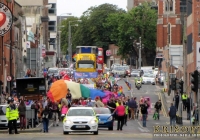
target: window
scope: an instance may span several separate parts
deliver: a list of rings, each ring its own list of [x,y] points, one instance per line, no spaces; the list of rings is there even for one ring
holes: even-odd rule
[[[198,24],[198,35],[200,38],[200,21]]]
[[[166,0],[165,3],[165,11],[168,11],[168,7],[169,3],[168,5],[168,0]]]
[[[174,0],[170,0],[169,3],[169,10],[172,11],[173,11],[174,7]]]
[[[56,31],[56,21],[49,21],[49,26],[48,24],[49,30],[50,31]]]
[[[56,10],[57,12],[56,8],[56,4],[51,4],[52,6],[49,10],[49,14],[56,14]]]
[[[94,68],[94,64],[78,64],[78,67],[81,68]]]
[[[56,38],[50,38],[49,45],[53,45],[54,49],[55,48],[56,42]]]
[[[68,111],[67,116],[95,116],[94,111],[90,109],[72,109]]]

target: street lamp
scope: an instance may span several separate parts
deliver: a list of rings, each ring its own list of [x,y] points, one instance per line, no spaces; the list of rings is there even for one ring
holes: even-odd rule
[[[62,23],[61,24],[62,15],[66,15],[70,16],[73,14],[71,13],[62,13],[64,14],[60,14],[59,17],[59,26],[57,27],[60,27],[58,32],[59,42],[58,48],[57,51],[58,63],[58,67],[60,67],[60,59],[61,61],[60,55],[61,49],[60,51],[61,45],[61,33],[60,28],[65,27],[61,25]],[[66,19],[65,17],[64,19]]]
[[[72,50],[71,37],[71,23],[76,22],[80,22],[83,20],[76,20],[72,21],[69,21],[68,30],[68,35],[69,33],[68,38],[68,44],[69,52],[70,66],[72,63]]]

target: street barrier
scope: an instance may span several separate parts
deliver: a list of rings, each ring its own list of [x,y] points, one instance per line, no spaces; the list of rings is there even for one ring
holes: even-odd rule
[[[30,106],[26,106],[26,129],[29,129],[30,124],[33,129],[35,125],[35,110],[30,108],[32,107]]]

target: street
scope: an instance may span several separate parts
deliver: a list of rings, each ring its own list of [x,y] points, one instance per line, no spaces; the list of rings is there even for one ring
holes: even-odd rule
[[[89,140],[87,139],[96,140],[107,140],[108,138],[111,140],[140,140],[157,139],[161,139],[161,138],[153,138],[153,126],[158,125],[169,125],[169,118],[165,117],[163,111],[161,111],[160,120],[153,120],[152,115],[153,117],[154,109],[154,105],[159,98],[158,95],[159,90],[160,90],[158,86],[152,85],[142,85],[142,89],[138,90],[133,86],[134,84],[134,78],[128,78],[124,80],[126,80],[132,84],[133,93],[132,96],[134,97],[138,97],[138,101],[140,97],[141,96],[146,97],[150,97],[151,103],[151,112],[148,116],[147,127],[145,128],[142,127],[142,122],[139,120],[129,120],[126,126],[123,127],[123,131],[118,131],[116,130],[117,122],[115,121],[114,127],[114,131],[109,131],[106,129],[99,129],[99,135],[96,136],[92,134],[73,133],[68,135],[63,135],[62,125],[61,121],[58,127],[53,127],[52,122],[50,123],[49,128],[49,133],[22,133],[18,135],[14,135],[2,134],[0,139],[5,140],[58,140],[66,140],[66,138],[69,140],[80,140],[80,138],[83,140]],[[131,92],[128,89],[123,79],[118,82],[119,85],[123,86],[124,91],[126,95],[127,96],[131,96]],[[42,124],[38,126],[38,127],[42,127]],[[170,137],[166,137],[167,140]],[[176,137],[173,137],[173,139],[176,139]],[[162,137],[163,140],[164,138]]]

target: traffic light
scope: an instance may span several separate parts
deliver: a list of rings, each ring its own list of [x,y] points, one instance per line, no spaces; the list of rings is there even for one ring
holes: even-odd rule
[[[191,75],[191,90],[197,93],[198,91],[198,78],[199,74],[197,70],[195,70]]]
[[[176,78],[171,78],[171,88],[172,90],[176,90]]]
[[[182,95],[183,93],[183,86],[184,82],[182,80],[178,83],[179,85],[179,90]]]

